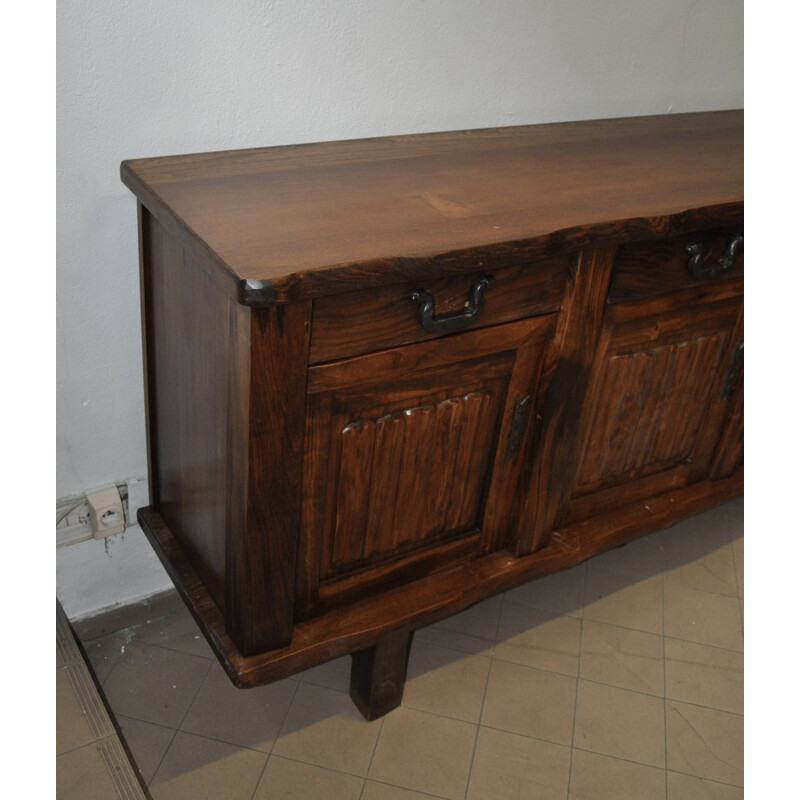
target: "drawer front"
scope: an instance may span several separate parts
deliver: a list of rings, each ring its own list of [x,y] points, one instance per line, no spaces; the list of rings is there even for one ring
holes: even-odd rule
[[[663,294],[706,283],[711,283],[733,277],[741,277],[744,272],[743,237],[741,227],[710,230],[653,241],[635,242],[620,246],[617,252],[612,280],[608,296],[608,303],[615,303]]]
[[[462,329],[474,329],[552,312],[560,308],[568,274],[569,256],[565,256],[528,264],[422,282],[399,284],[320,298],[314,304],[309,363],[318,363],[431,339]],[[420,309],[427,295],[433,302],[428,304],[428,328],[420,319]],[[488,276],[492,279],[481,286],[479,281]]]

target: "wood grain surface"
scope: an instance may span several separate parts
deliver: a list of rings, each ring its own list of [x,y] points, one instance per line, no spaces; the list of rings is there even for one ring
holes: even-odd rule
[[[242,302],[260,304],[325,295],[350,283],[356,288],[480,268],[487,257],[513,266],[519,259],[581,247],[590,238],[596,242],[651,237],[707,225],[709,214],[722,225],[730,214],[741,216],[743,192],[743,113],[737,110],[454,132],[130,160],[120,166],[123,181],[167,228],[177,230],[186,245]]]

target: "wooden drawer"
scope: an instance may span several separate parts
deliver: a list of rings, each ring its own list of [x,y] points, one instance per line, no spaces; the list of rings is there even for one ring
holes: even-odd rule
[[[495,282],[483,292],[483,306],[465,328],[474,329],[552,312],[560,308],[568,272],[569,256],[564,256],[539,262],[428,281],[400,284],[320,298],[315,300],[309,360],[313,364],[435,338],[450,331],[426,331],[419,319],[419,305],[412,300],[412,292],[422,289],[433,298],[435,318],[463,312],[478,281],[486,275],[491,275]]]
[[[704,283],[742,276],[744,271],[743,238],[736,245],[737,237],[742,237],[742,228],[723,228],[710,230],[663,239],[624,244],[618,248],[608,299],[609,304],[672,292]]]

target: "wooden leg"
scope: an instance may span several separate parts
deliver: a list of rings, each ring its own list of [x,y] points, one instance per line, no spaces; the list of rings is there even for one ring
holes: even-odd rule
[[[414,633],[402,631],[387,636],[374,646],[352,654],[350,689],[350,695],[358,709],[367,720],[377,719],[400,705],[406,678],[408,659]]]

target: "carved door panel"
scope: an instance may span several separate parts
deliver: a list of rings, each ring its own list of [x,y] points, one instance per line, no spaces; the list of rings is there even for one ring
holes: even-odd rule
[[[309,371],[309,409],[306,428],[304,493],[297,604],[300,616],[414,579],[502,547],[507,535],[519,468],[519,455],[537,388],[543,351],[554,330],[554,315],[515,322],[311,367]]]
[[[657,300],[633,306],[612,306],[607,314],[585,406],[580,440],[581,453],[564,522],[576,521],[707,477],[729,408],[725,377],[735,356],[735,334],[740,311],[740,299],[733,299],[664,311],[664,301]],[[659,314],[649,314],[650,306]]]

